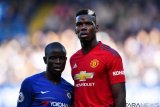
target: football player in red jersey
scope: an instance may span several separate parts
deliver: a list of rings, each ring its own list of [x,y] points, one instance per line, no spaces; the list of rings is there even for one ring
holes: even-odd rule
[[[77,35],[80,41],[81,45],[82,48],[72,55],[70,59],[70,63],[72,71],[72,76],[74,80],[74,103],[73,107],[125,107],[126,105],[126,95],[125,80],[125,76],[121,57],[118,52],[113,49],[107,45],[103,44],[102,42],[97,40],[96,35],[99,29],[99,27],[96,22],[96,16],[95,12],[89,9],[85,9],[78,11],[76,14],[76,19],[75,32]]]

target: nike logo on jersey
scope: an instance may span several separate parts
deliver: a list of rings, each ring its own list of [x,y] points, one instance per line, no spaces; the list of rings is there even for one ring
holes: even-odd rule
[[[51,91],[41,91],[41,94],[44,94],[49,92]]]

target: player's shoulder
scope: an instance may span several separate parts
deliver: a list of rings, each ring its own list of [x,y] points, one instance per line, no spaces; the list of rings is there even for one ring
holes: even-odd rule
[[[72,59],[81,55],[82,53],[80,48],[79,50],[74,53],[71,57],[70,59]]]
[[[65,86],[68,87],[73,88],[73,85],[63,78],[62,79],[63,84],[67,85]]]
[[[39,80],[37,79],[43,76],[41,75],[45,72],[41,72],[41,73],[34,74],[24,79],[23,82],[25,84],[32,83],[34,81]]]
[[[108,45],[104,44],[103,42],[100,46],[100,48],[103,52],[111,55],[112,56],[120,56],[120,54],[114,49]]]

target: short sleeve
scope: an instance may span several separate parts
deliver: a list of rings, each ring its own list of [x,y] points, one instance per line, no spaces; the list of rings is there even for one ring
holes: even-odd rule
[[[26,79],[22,82],[19,94],[18,102],[17,103],[17,107],[30,107],[32,102],[32,94],[33,96],[32,92],[32,88],[30,80],[28,78]]]
[[[117,84],[115,83],[125,82],[125,75],[123,67],[122,59],[120,55],[115,55],[117,56],[112,56],[114,57],[110,60],[108,68],[109,79],[111,84]]]

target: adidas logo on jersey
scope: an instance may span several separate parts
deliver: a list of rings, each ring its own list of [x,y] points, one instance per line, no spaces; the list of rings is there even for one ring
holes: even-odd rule
[[[77,68],[77,64],[75,63],[73,67],[73,69]]]

